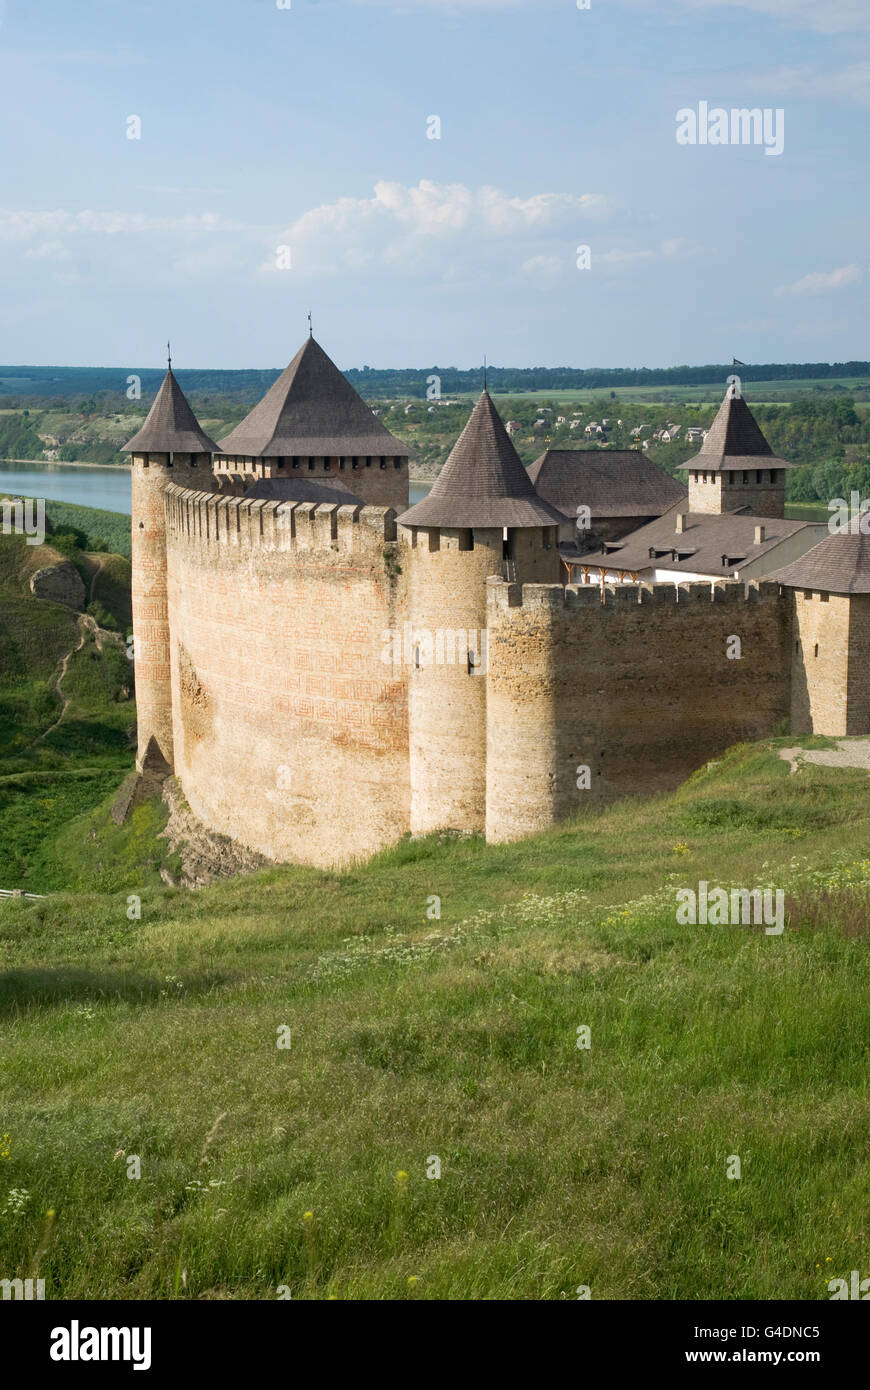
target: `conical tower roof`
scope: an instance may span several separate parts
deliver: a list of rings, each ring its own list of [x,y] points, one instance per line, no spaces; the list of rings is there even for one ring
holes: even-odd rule
[[[124,451],[139,453],[219,453],[218,445],[206,435],[199,425],[194,414],[170,367],[140,431],[123,446]]]
[[[300,456],[407,456],[411,451],[385,428],[316,341],[310,337],[263,398],[220,444],[223,453],[253,457]]]
[[[520,458],[486,389],[479,399],[460,437],[427,496],[397,519],[404,526],[460,528],[513,527],[538,527],[564,523],[564,516],[538,496],[528,472]]]
[[[698,454],[680,466],[681,470],[711,472],[766,467],[781,469],[795,466],[775,456],[772,449],[744,399],[731,386]]]
[[[856,535],[848,531],[832,533],[790,565],[772,573],[766,577],[789,587],[843,594],[870,593],[870,535],[861,534],[860,529]]]

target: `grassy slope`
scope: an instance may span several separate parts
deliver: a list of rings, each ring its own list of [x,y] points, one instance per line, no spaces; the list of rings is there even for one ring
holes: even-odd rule
[[[27,582],[33,570],[66,558],[50,546],[30,547],[19,536],[0,537],[0,847],[0,887],[42,891],[70,884],[67,868],[55,855],[54,838],[70,821],[104,800],[132,764],[131,733],[135,719],[130,664],[122,652],[108,644],[101,653],[91,634],[70,661],[62,692],[71,701],[61,724],[47,733],[60,714],[61,704],[55,685],[64,655],[77,646],[80,635],[76,613],[61,605],[32,597]],[[129,624],[129,562],[118,556],[74,552],[72,557],[89,586],[95,571],[94,597],[122,632]]]
[[[82,874],[91,855],[128,856],[114,891],[0,906],[0,1008],[4,1021],[0,1134],[8,1133],[8,1158],[0,1160],[0,1211],[12,1186],[30,1193],[22,1212],[0,1218],[0,1268],[25,1271],[49,1206],[58,1211],[54,1239],[42,1265],[49,1297],[271,1297],[286,1283],[295,1298],[570,1298],[586,1283],[595,1298],[827,1298],[826,1279],[866,1265],[868,1242],[866,1145],[870,887],[866,773],[809,768],[795,778],[769,748],[738,748],[667,801],[620,806],[526,843],[499,847],[449,839],[409,842],[344,875],[287,867],[192,894],[150,886],[134,867],[150,830],[142,819],[111,846],[80,836]],[[751,887],[767,881],[789,886],[789,923],[781,938],[738,927],[676,926],[674,888],[704,879]],[[127,893],[142,896],[142,921],[127,919]],[[127,1180],[124,1154],[141,1157],[141,1180]],[[726,1179],[726,1158],[741,1156],[742,1180]],[[575,1047],[580,1024],[592,1027],[591,1051]],[[426,920],[427,899],[441,896],[441,920]],[[428,1157],[440,1156],[442,1179],[425,1178]],[[292,1048],[275,1047],[280,1025],[292,1028]]]

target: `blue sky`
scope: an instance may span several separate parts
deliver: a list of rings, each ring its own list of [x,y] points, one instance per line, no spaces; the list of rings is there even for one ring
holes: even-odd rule
[[[870,76],[869,0],[591,0],[587,11],[566,0],[294,0],[289,10],[264,0],[0,0],[2,179],[0,183],[0,362],[155,366],[169,334],[178,367],[282,367],[304,338],[311,307],[317,337],[341,366],[475,365],[482,359],[518,366],[654,366],[740,359],[746,362],[868,359]],[[758,145],[678,145],[676,113],[704,101],[713,106],[783,109],[784,152],[770,157]],[[441,139],[426,138],[430,116],[441,118]],[[591,248],[590,269],[576,267],[580,244]],[[130,116],[141,119],[141,139],[127,138]]]

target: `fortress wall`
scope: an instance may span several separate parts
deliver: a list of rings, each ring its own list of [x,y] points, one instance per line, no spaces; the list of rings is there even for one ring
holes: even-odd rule
[[[346,459],[344,468],[340,469],[340,460],[330,459],[330,470],[327,476],[334,478],[367,505],[387,506],[393,508],[398,514],[408,509],[409,503],[409,461],[407,456],[399,456],[399,468],[395,467],[396,459],[392,456],[386,456],[383,469],[379,455],[368,459],[360,458],[357,469],[353,469],[351,459]],[[307,475],[317,480],[324,475],[316,472]]]
[[[406,833],[409,822],[407,673],[382,662],[384,629],[401,628],[406,616],[405,580],[397,554],[395,519],[390,509],[251,501],[170,487],[165,493],[175,766],[193,811],[210,827],[271,858],[330,866],[373,853]]]
[[[858,594],[851,596],[849,634],[849,676],[847,710],[847,734],[852,735],[870,735],[870,594]]]
[[[845,735],[848,731],[847,704],[849,660],[850,599],[845,596],[790,589],[785,591],[788,601],[793,602],[795,618],[792,648],[792,692],[791,731],[795,734]]]
[[[487,698],[487,840],[500,842],[540,830],[586,806],[672,790],[697,768],[735,742],[769,736],[789,711],[791,614],[775,583],[715,586],[705,584],[640,586],[618,586],[605,589],[603,604],[599,588],[511,585],[489,580],[489,667]],[[732,635],[741,638],[742,658],[729,661],[726,646]],[[577,787],[579,767],[589,767],[590,789]]]
[[[525,583],[559,583],[561,566],[558,548],[558,526],[549,527],[512,529],[509,534],[510,557],[514,564],[517,581]],[[482,598],[485,607],[486,596],[484,591]]]
[[[737,480],[733,485],[728,482],[728,472],[710,474],[711,482],[693,481],[690,476],[687,509],[694,512],[719,514],[740,506],[747,506],[753,515],[763,518],[782,519],[784,515],[784,483],[769,483],[770,469],[748,469],[751,481],[745,484]],[[769,481],[755,482],[755,472],[759,472]],[[735,477],[742,480],[743,470],[735,470]]]
[[[736,484],[732,486],[723,481],[721,506],[724,512],[740,506],[748,507],[751,514],[762,518],[779,519],[784,518],[784,502],[785,496],[783,484]]]

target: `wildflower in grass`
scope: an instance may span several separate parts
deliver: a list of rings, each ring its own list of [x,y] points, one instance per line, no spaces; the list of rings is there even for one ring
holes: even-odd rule
[[[10,1159],[11,1145],[10,1137],[7,1133],[0,1136],[0,1159]]]
[[[23,1212],[30,1200],[31,1193],[26,1189],[22,1188],[12,1188],[7,1195],[6,1202],[3,1209],[3,1214],[17,1215]]]
[[[672,846],[672,853],[681,855],[689,853],[687,842],[681,841]]]

